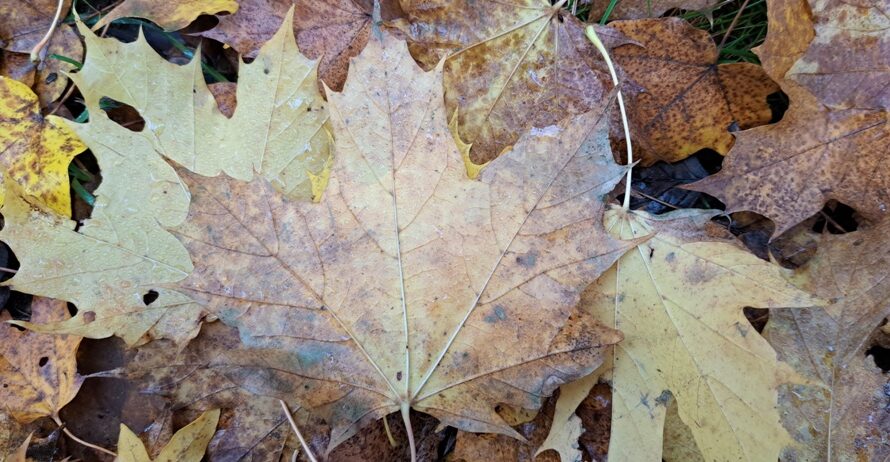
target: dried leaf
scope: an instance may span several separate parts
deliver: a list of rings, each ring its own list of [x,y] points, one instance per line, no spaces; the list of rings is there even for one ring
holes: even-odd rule
[[[868,218],[877,219],[886,214],[890,205],[890,171],[882,166],[890,139],[890,128],[887,111],[849,110],[828,111],[804,91],[792,86],[786,86],[792,101],[791,107],[779,123],[737,133],[735,144],[728,155],[720,172],[686,187],[713,195],[727,204],[727,212],[743,210],[753,211],[772,219],[776,224],[775,235],[779,235],[820,210],[826,201],[833,199],[852,206]]]
[[[798,277],[801,286],[836,302],[823,309],[779,311],[771,315],[764,333],[781,357],[817,385],[793,385],[783,389],[779,402],[786,426],[800,443],[792,460],[884,460],[890,457],[890,450],[885,437],[890,431],[890,418],[886,410],[890,381],[866,354],[879,327],[890,314],[890,279],[886,278],[890,257],[890,221],[886,220],[871,229],[836,236],[826,235],[822,236],[816,255],[801,271]]]
[[[483,2],[432,0],[402,1],[409,20],[403,28],[409,40],[413,56],[427,67],[432,67],[444,56],[450,53],[445,65],[446,107],[450,116],[457,110],[459,137],[472,146],[471,157],[477,165],[489,161],[511,147],[523,133],[534,127],[545,130],[567,116],[582,113],[596,106],[604,94],[598,71],[600,56],[584,35],[583,24],[558,5],[553,6],[546,0],[522,0],[515,2]],[[612,29],[598,26],[598,33],[609,47],[628,42]]]
[[[890,18],[887,13],[887,0],[868,0],[856,2],[847,2],[839,0],[818,1],[810,0],[815,30],[815,38],[810,43],[805,53],[788,71],[787,77],[803,85],[824,104],[833,108],[890,109],[890,36],[887,32],[890,27]]]
[[[620,259],[617,264],[586,291],[583,304],[603,322],[621,329],[626,339],[614,347],[612,359],[598,372],[612,381],[613,405],[609,461],[661,460],[666,409],[672,398],[677,401],[680,419],[689,427],[704,460],[773,460],[791,439],[780,424],[776,405],[778,384],[791,376],[788,366],[777,362],[775,352],[747,321],[741,309],[746,306],[769,307],[809,306],[819,302],[783,279],[781,269],[746,252],[740,245],[707,227],[713,211],[683,210],[657,216],[615,208],[606,213],[606,228],[626,239],[654,233],[653,237]]]
[[[142,442],[129,428],[122,424],[118,444],[118,460],[122,462],[201,462],[207,447],[216,429],[220,414],[220,410],[212,410],[204,413],[194,421],[176,432],[168,443],[154,459],[150,458]]]
[[[717,64],[718,54],[715,44],[706,31],[695,28],[680,18],[664,18],[660,19],[611,22],[611,26],[643,46],[628,45],[614,49],[612,57],[624,70],[628,78],[640,84],[646,91],[628,98],[628,108],[634,144],[639,147],[643,165],[650,165],[658,161],[675,162],[683,159],[703,148],[709,148],[726,155],[733,143],[732,131],[754,127],[769,122],[772,115],[765,97],[780,90],[758,65],[747,63]]]
[[[292,13],[289,13],[280,29],[251,64],[241,64],[239,71],[237,107],[231,118],[225,117],[219,110],[202,77],[199,56],[184,66],[169,63],[153,51],[142,35],[134,43],[124,44],[114,39],[99,38],[81,23],[79,27],[89,49],[83,69],[73,76],[88,105],[95,107],[102,96],[133,106],[145,121],[146,127],[140,134],[155,145],[159,153],[198,174],[215,176],[222,172],[237,179],[250,180],[255,170],[270,180],[275,187],[296,198],[310,198],[320,191],[313,191],[312,176],[321,174],[329,156],[329,136],[324,126],[328,116],[315,82],[316,63],[299,55],[291,29]],[[146,74],[155,77],[146,82]]]
[[[238,8],[238,3],[234,0],[171,0],[167,1],[141,0],[124,0],[105,15],[93,26],[93,30],[97,30],[117,19],[131,17],[146,19],[153,22],[168,31],[175,31],[186,27],[199,16],[203,14],[234,13]]]
[[[339,91],[343,88],[350,59],[361,52],[368,40],[371,29],[373,1],[367,0],[334,0],[321,2],[308,0],[240,0],[240,10],[236,14],[219,17],[219,24],[214,28],[201,34],[229,45],[244,55],[250,57],[255,56],[261,44],[270,39],[291,5],[295,4],[294,32],[301,52],[311,59],[319,59],[318,78],[333,89]],[[381,0],[382,19],[391,19],[402,15],[396,0]]]
[[[0,49],[21,53],[30,53],[34,47],[44,36],[51,24],[58,6],[58,0],[5,0],[0,6]],[[62,0],[62,14],[70,10],[71,0]]]
[[[753,49],[762,63],[764,71],[776,82],[783,83],[786,74],[792,66],[806,51],[814,36],[813,18],[807,0],[774,0],[767,3],[767,22],[768,30],[765,40],[762,45]]]
[[[441,68],[424,73],[411,60],[404,43],[387,36],[382,43],[373,39],[354,63],[344,93],[328,93],[338,153],[322,204],[293,203],[272,192],[261,177],[250,183],[183,173],[193,197],[188,221],[174,230],[189,250],[196,271],[175,286],[227,323],[238,327],[247,349],[232,351],[224,360],[234,369],[232,381],[255,393],[294,398],[326,419],[332,427],[330,449],[381,416],[411,407],[461,429],[517,435],[493,410],[497,401],[534,410],[557,384],[575,378],[598,363],[599,347],[619,340],[618,333],[592,324],[573,310],[580,289],[615,260],[628,245],[605,237],[598,229],[601,196],[616,184],[624,170],[611,161],[602,109],[568,121],[546,135],[527,135],[513,151],[484,169],[478,181],[467,180],[463,160],[450,135],[442,99]],[[263,274],[260,280],[235,284],[247,274]],[[238,208],[223,207],[233,199],[242,205]]]
[[[582,419],[574,413],[578,407],[587,397],[591,390],[598,382],[598,378],[594,373],[588,376],[560,387],[559,399],[556,404],[550,430],[545,440],[536,451],[536,455],[548,450],[553,450],[558,453],[562,462],[580,462],[583,456],[578,439],[584,431]]]
[[[0,455],[0,462],[26,462],[27,460],[26,454],[32,435],[29,435],[14,452]]]
[[[10,324],[3,322],[0,326],[0,399],[3,412],[22,422],[30,422],[42,417],[51,417],[58,419],[58,411],[75,397],[84,379],[77,373],[75,354],[82,338],[75,336],[51,336],[20,330]],[[33,322],[47,322],[63,320],[68,317],[67,308],[64,302],[43,298],[35,298],[31,306]],[[10,320],[8,313],[4,313],[0,315],[0,321]]]
[[[3,175],[16,186],[17,193],[22,194],[27,201],[41,210],[68,217],[71,213],[71,202],[69,190],[68,166],[72,158],[87,148],[59,117],[51,116],[45,119],[41,115],[37,97],[25,84],[0,76],[0,144],[0,165],[4,170]],[[4,201],[5,191],[0,191],[0,206]]]
[[[74,69],[73,65],[50,56],[54,54],[78,61],[83,59],[83,47],[78,36],[72,27],[63,24],[58,27],[44,51],[42,60],[36,63],[31,61],[29,53],[17,53],[9,51],[0,51],[0,74],[7,76],[26,84],[38,95],[41,107],[47,107],[62,95],[68,83],[67,73]],[[0,16],[0,22],[5,20]]]
[[[722,4],[719,0],[621,0],[616,3],[609,16],[608,20],[629,19],[654,18],[660,17],[670,10],[677,8],[685,10],[709,12]],[[610,4],[612,0],[592,0],[590,9],[588,14],[591,21],[598,21],[603,15]]]

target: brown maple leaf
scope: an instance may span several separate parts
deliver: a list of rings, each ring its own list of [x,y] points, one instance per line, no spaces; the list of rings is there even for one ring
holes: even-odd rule
[[[514,2],[486,2],[435,0],[419,0],[402,3],[409,20],[399,25],[408,38],[413,57],[427,68],[433,67],[443,56],[448,56],[445,66],[446,107],[449,115],[457,113],[457,135],[473,147],[469,155],[478,164],[490,161],[512,146],[523,133],[534,127],[545,128],[569,116],[585,112],[598,104],[605,92],[599,78],[600,55],[584,35],[584,25],[561,7],[563,2],[556,5],[540,0],[522,0]],[[629,42],[609,27],[596,26],[598,34],[609,48]]]
[[[887,112],[855,109],[831,111],[825,108],[805,91],[791,84],[784,87],[791,97],[791,107],[779,123],[737,133],[735,144],[724,162],[722,170],[716,174],[684,187],[708,193],[722,200],[727,206],[727,212],[750,210],[766,216],[776,223],[775,235],[779,235],[820,210],[825,202],[832,199],[848,204],[867,217],[877,219],[890,211],[890,171],[883,167],[886,147],[890,141],[890,126]]]
[[[659,160],[669,162],[679,161],[704,148],[710,148],[722,154],[726,153],[733,144],[732,132],[764,124],[771,120],[771,111],[766,101],[767,96],[778,91],[778,87],[758,66],[748,63],[717,64],[718,54],[717,48],[707,32],[695,28],[680,18],[616,21],[609,25],[643,46],[627,45],[615,49],[612,54],[614,59],[630,79],[641,85],[645,90],[628,98],[628,115],[635,145],[639,146],[643,165],[650,165]]]

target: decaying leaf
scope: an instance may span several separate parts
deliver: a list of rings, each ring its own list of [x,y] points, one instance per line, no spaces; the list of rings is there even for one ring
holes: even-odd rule
[[[219,24],[214,28],[201,34],[206,37],[215,39],[231,46],[245,56],[254,57],[262,44],[270,39],[291,5],[295,4],[294,32],[301,52],[311,59],[319,59],[318,78],[334,90],[340,91],[345,81],[350,58],[359,54],[367,42],[371,32],[373,0],[333,0],[321,2],[310,0],[241,0],[238,13],[219,17]],[[381,18],[387,20],[402,16],[397,0],[381,0]]]
[[[883,167],[886,147],[890,142],[890,128],[887,111],[856,110],[827,110],[810,95],[792,84],[785,87],[793,103],[779,123],[737,133],[735,144],[725,160],[721,172],[686,187],[713,195],[727,204],[727,212],[747,210],[762,214],[776,222],[775,235],[779,235],[820,210],[825,202],[832,199],[848,204],[867,217],[876,219],[887,214],[890,203],[890,170]]]
[[[0,462],[26,462],[27,460],[26,454],[31,438],[30,434],[13,452],[6,454],[0,454]]]
[[[125,0],[96,22],[92,29],[97,30],[117,19],[128,17],[135,17],[150,20],[166,30],[172,31],[184,28],[202,14],[233,13],[238,9],[238,3],[234,0],[173,0],[165,1],[143,0]],[[280,19],[275,23],[275,27],[280,23]]]
[[[495,401],[535,410],[557,384],[578,377],[598,362],[600,346],[618,341],[618,333],[595,325],[574,310],[579,290],[613,262],[629,244],[605,237],[597,228],[602,195],[617,183],[623,171],[610,157],[602,108],[540,134],[529,134],[509,153],[485,168],[478,181],[468,180],[464,163],[449,133],[442,97],[442,67],[425,73],[412,61],[404,43],[385,35],[382,43],[373,38],[353,64],[343,93],[328,93],[338,154],[321,204],[290,202],[273,191],[261,177],[249,183],[182,173],[193,198],[188,220],[173,230],[187,247],[196,270],[175,287],[227,323],[238,327],[247,349],[232,352],[226,360],[235,370],[233,380],[254,393],[294,398],[324,417],[332,427],[330,449],[351,436],[357,429],[389,413],[415,408],[463,430],[516,434],[494,411]],[[246,274],[263,274],[261,280],[239,282]],[[240,207],[225,207],[235,199]]]
[[[643,165],[651,165],[657,161],[676,162],[703,148],[710,148],[725,155],[733,143],[732,132],[765,124],[771,120],[771,111],[766,97],[780,89],[757,65],[747,63],[717,64],[718,53],[715,44],[707,32],[696,28],[680,18],[629,21],[615,21],[609,25],[643,46],[629,45],[616,48],[611,55],[630,79],[641,85],[645,91],[628,98],[628,108],[634,144],[639,147]]]
[[[55,55],[62,56],[78,61],[82,60],[83,54],[83,47],[78,36],[70,26],[62,25],[57,30],[44,51],[44,57],[36,63],[31,61],[28,53],[17,53],[9,51],[0,51],[0,74],[12,78],[28,85],[38,96],[41,107],[47,107],[61,96],[67,86],[68,78],[65,74],[75,68],[71,64],[48,56]]]
[[[66,217],[71,215],[71,202],[69,190],[68,166],[72,158],[87,148],[60,118],[52,116],[45,118],[41,115],[37,97],[28,86],[0,75],[0,164],[8,181],[15,186],[16,192],[37,208]],[[0,184],[0,205],[4,203],[5,188]]]
[[[75,354],[82,338],[75,336],[53,336],[20,330],[8,323],[9,315],[3,312],[0,316],[0,357],[0,409],[21,422],[30,422],[41,417],[53,417],[58,419],[58,411],[75,397],[84,379],[77,374]],[[37,297],[32,304],[32,321],[37,322],[49,322],[63,320],[69,316],[65,302]]]
[[[548,401],[543,408],[527,422],[511,422],[524,439],[522,441],[502,435],[492,434],[479,434],[464,432],[457,432],[454,449],[447,457],[447,462],[474,462],[478,461],[499,462],[561,462],[557,453],[549,452],[540,455],[536,453],[535,449],[547,435],[552,418],[554,406],[552,399]],[[509,421],[511,416],[507,415],[505,420]],[[504,409],[504,413],[511,412]]]
[[[890,33],[890,19],[887,0],[868,0],[853,2],[837,0],[811,0],[809,3],[812,13],[815,30],[815,36],[804,54],[789,70],[787,77],[803,85],[824,104],[833,108],[890,109]]]
[[[218,409],[206,412],[188,425],[177,431],[156,457],[150,458],[141,440],[126,425],[121,425],[118,443],[118,460],[122,462],[200,462],[204,456],[207,446],[214,434],[219,420],[220,413]]]
[[[269,179],[273,185],[292,197],[307,198],[319,192],[313,190],[313,176],[321,175],[329,155],[329,136],[325,127],[327,112],[316,85],[315,75],[317,63],[303,57],[297,49],[291,27],[292,9],[278,31],[251,64],[240,64],[237,92],[237,107],[231,118],[225,117],[219,110],[203,79],[198,57],[185,66],[169,63],[153,51],[142,35],[134,43],[124,44],[114,39],[99,38],[81,23],[79,27],[89,49],[83,69],[72,77],[89,105],[96,107],[103,96],[134,107],[145,121],[145,129],[140,133],[155,146],[159,153],[194,172],[204,175],[216,175],[222,172],[237,179],[250,180],[255,171]],[[100,140],[102,133],[93,133]]]
[[[791,440],[779,422],[776,386],[789,376],[790,368],[776,360],[776,353],[748,322],[741,309],[746,306],[771,307],[809,306],[819,302],[785,281],[778,267],[753,256],[707,223],[714,211],[682,210],[658,216],[615,208],[606,213],[606,227],[614,234],[627,238],[653,234],[652,238],[621,258],[617,264],[586,290],[582,303],[604,323],[622,330],[626,338],[614,347],[612,357],[598,373],[612,381],[613,405],[609,461],[661,460],[666,409],[676,399],[680,418],[690,429],[704,460],[773,460]]]
[[[615,3],[608,20],[654,18],[660,17],[669,10],[676,8],[685,10],[702,11],[709,14],[711,10],[720,6],[722,2],[718,0],[622,0]],[[590,0],[589,17],[591,21],[599,21],[609,6],[612,0]]]
[[[776,82],[783,83],[786,74],[792,66],[806,51],[814,36],[813,18],[807,0],[774,0],[767,3],[767,34],[764,43],[754,50],[762,63],[764,71]]]
[[[818,385],[792,385],[783,389],[779,401],[786,426],[799,443],[792,460],[886,460],[890,455],[890,445],[885,438],[890,432],[890,415],[887,411],[890,389],[890,378],[877,367],[873,359],[866,354],[874,339],[881,336],[879,327],[890,314],[890,281],[887,277],[887,269],[890,264],[890,221],[886,220],[871,229],[836,236],[822,235],[816,256],[802,270],[799,283],[808,290],[836,301],[824,309],[778,311],[771,315],[764,333],[781,358]]]
[[[22,53],[30,53],[33,48],[43,37],[49,28],[59,3],[57,0],[6,0],[0,6],[0,49]],[[63,12],[67,12],[71,6],[71,0],[63,0],[62,5]]]
[[[584,400],[598,381],[597,375],[593,374],[560,387],[559,399],[556,404],[550,431],[536,452],[536,455],[548,450],[557,451],[562,462],[579,462],[583,459],[578,440],[584,431],[582,419],[574,413],[578,407]]]
[[[514,2],[485,2],[433,0],[402,1],[408,20],[404,28],[414,57],[427,67],[433,67],[444,55],[449,55],[445,65],[446,106],[449,114],[458,113],[458,130],[460,138],[472,145],[471,158],[479,164],[492,160],[515,143],[521,134],[535,127],[545,129],[568,116],[585,112],[596,106],[604,94],[598,71],[600,56],[584,35],[583,24],[562,8],[545,0],[522,0]],[[599,35],[609,47],[628,42],[610,29],[597,26]]]

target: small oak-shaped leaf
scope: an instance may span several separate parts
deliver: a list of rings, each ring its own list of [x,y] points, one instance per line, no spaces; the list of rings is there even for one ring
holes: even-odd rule
[[[614,21],[610,25],[643,46],[630,45],[619,47],[611,55],[629,78],[643,87],[644,91],[629,98],[628,108],[634,142],[639,148],[643,165],[651,165],[657,161],[676,162],[704,148],[710,148],[724,155],[733,144],[732,131],[750,128],[771,121],[771,111],[766,97],[779,90],[778,86],[756,65],[748,63],[717,64],[718,53],[715,45],[707,32],[696,28],[678,17],[646,20]]]
[[[150,20],[166,30],[171,31],[184,28],[202,14],[233,13],[238,9],[238,3],[234,0],[170,0],[166,1],[144,0],[125,0],[105,15],[94,25],[92,29],[97,30],[117,19],[128,17],[135,17]],[[276,25],[280,23],[280,18]]]
[[[303,0],[240,0],[240,10],[234,14],[219,17],[219,25],[201,35],[226,43],[247,57],[255,56],[261,45],[271,37],[291,5],[295,5],[294,31],[300,49],[307,57],[320,60],[318,73],[320,79],[331,88],[338,91],[342,89],[348,69],[349,59],[359,54],[370,36],[372,26],[373,0],[331,0],[325,1]],[[400,16],[401,12],[397,0],[381,0],[381,18],[385,20]]]
[[[654,235],[622,258],[586,291],[581,305],[590,310],[604,323],[622,330],[625,337],[599,372],[612,384],[613,400],[609,461],[661,460],[666,410],[672,399],[676,401],[680,419],[689,427],[704,460],[764,461],[777,459],[781,449],[792,441],[781,425],[776,407],[778,383],[794,375],[786,365],[777,361],[774,349],[750,326],[743,313],[743,307],[797,307],[814,305],[819,302],[789,283],[783,276],[781,267],[756,258],[709,221],[715,211],[681,210],[658,216],[615,208],[606,213],[605,225],[615,234],[625,238]]]
[[[80,22],[79,27],[89,50],[82,70],[72,77],[89,105],[96,105],[102,96],[134,107],[145,121],[145,128],[139,133],[153,143],[159,153],[192,171],[204,175],[217,175],[222,172],[237,179],[250,180],[256,172],[270,180],[274,186],[292,197],[307,198],[317,195],[312,177],[321,174],[329,156],[329,137],[325,125],[328,116],[315,79],[317,63],[302,56],[297,49],[291,26],[292,8],[277,32],[251,64],[240,64],[237,91],[237,107],[230,119],[221,113],[203,78],[199,56],[182,66],[167,62],[153,50],[142,35],[134,43],[124,44],[115,39],[99,38]]]
[[[207,446],[215,432],[220,414],[220,410],[212,410],[204,413],[195,420],[175,433],[171,439],[161,450],[155,458],[151,458],[141,440],[125,425],[121,424],[117,450],[119,462],[199,462],[203,459]]]
[[[868,0],[853,2],[838,0],[810,0],[810,4],[815,30],[815,36],[802,56],[788,72],[787,78],[798,82],[819,98],[822,103],[832,108],[890,109],[890,19],[887,0]]]
[[[3,175],[16,186],[16,192],[37,208],[66,217],[71,215],[71,202],[69,188],[68,167],[72,158],[87,148],[60,118],[52,116],[45,118],[41,115],[38,98],[27,85],[0,75],[0,165],[3,169]],[[5,189],[0,184],[0,205],[4,203]]]
[[[887,269],[890,264],[890,220],[885,220],[875,227],[838,236],[822,235],[816,255],[800,272],[798,279],[801,286],[835,302],[823,309],[781,311],[771,315],[764,334],[778,352],[780,357],[817,385],[790,385],[782,390],[779,401],[786,426],[801,444],[793,460],[886,460],[890,455],[890,447],[881,436],[890,433],[890,417],[886,409],[890,380],[867,354],[877,329],[890,314],[890,280],[887,276]]]
[[[599,364],[603,346],[620,340],[620,333],[599,325],[576,308],[580,290],[614,262],[631,244],[608,237],[601,228],[602,196],[618,182],[624,170],[612,161],[603,106],[544,132],[527,134],[512,150],[486,167],[476,181],[467,178],[464,161],[450,134],[442,94],[442,66],[425,73],[413,62],[405,43],[386,35],[380,40],[373,38],[353,63],[343,93],[328,93],[336,150],[329,186],[319,204],[290,201],[273,191],[263,177],[247,183],[223,177],[209,178],[182,172],[193,198],[187,221],[173,230],[188,249],[196,270],[186,279],[171,286],[238,329],[245,347],[228,354],[232,381],[255,393],[292,399],[324,418],[332,427],[329,449],[335,447],[365,425],[389,413],[415,408],[463,430],[517,435],[494,410],[497,402],[535,410],[557,385],[579,377]]]
[[[425,67],[433,67],[444,55],[449,55],[445,65],[446,106],[449,114],[458,113],[458,130],[460,138],[472,145],[471,158],[479,164],[492,160],[515,143],[521,134],[534,127],[543,128],[554,124],[567,116],[582,113],[596,106],[603,96],[603,87],[600,80],[598,52],[584,35],[584,25],[561,7],[562,3],[552,6],[548,0],[522,0],[507,2],[486,2],[438,0],[402,1],[408,20],[404,28],[413,54]],[[599,35],[609,47],[626,42],[609,28],[597,26]]]
[[[740,132],[719,173],[685,187],[713,195],[727,204],[727,212],[746,210],[753,211],[772,219],[776,224],[775,235],[779,235],[819,211],[827,200],[834,199],[850,205],[868,218],[877,219],[890,212],[890,171],[883,166],[890,137],[887,110],[827,110],[804,90],[792,84],[785,87],[792,101],[791,107],[779,123]]]
[[[77,336],[55,336],[22,330],[8,323],[9,315],[3,312],[0,317],[0,383],[0,411],[22,422],[29,422],[41,417],[52,417],[58,420],[58,412],[75,397],[84,379],[77,373],[76,352],[81,339]],[[36,322],[60,321],[68,317],[67,305],[61,301],[37,297],[31,304],[32,320]]]

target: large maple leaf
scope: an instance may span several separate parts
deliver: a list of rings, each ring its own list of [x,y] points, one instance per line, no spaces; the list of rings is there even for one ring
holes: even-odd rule
[[[886,460],[890,455],[890,447],[882,436],[890,433],[890,416],[887,412],[887,394],[890,390],[890,378],[877,367],[867,351],[881,336],[879,329],[890,315],[890,280],[887,276],[887,269],[890,264],[890,220],[885,220],[875,227],[838,236],[826,235],[821,237],[816,255],[800,272],[797,279],[799,285],[835,302],[823,309],[780,311],[771,315],[764,334],[782,358],[813,382],[807,385],[790,385],[781,390],[780,403],[786,427],[801,444],[792,460]]]

